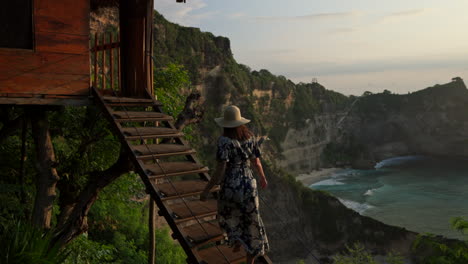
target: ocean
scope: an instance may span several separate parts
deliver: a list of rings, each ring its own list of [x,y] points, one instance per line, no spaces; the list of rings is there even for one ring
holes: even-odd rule
[[[385,160],[377,164],[375,170],[362,170],[344,169],[319,182],[312,184],[309,188],[327,191],[340,199],[344,205],[353,209],[363,215],[371,217],[387,224],[399,226],[421,233],[429,233],[441,235],[451,238],[461,239],[465,237],[457,231],[452,230],[450,226],[450,218],[460,216],[468,220],[468,160],[455,160],[418,156],[407,156]]]

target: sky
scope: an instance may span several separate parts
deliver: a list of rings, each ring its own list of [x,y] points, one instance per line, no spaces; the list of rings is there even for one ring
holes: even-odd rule
[[[438,84],[450,82],[452,77],[458,76],[468,81],[468,0],[271,0],[188,0],[184,5],[173,0],[155,0],[155,8],[170,21],[185,26],[196,27],[220,36],[228,37],[231,41],[231,49],[237,62],[247,65],[254,70],[266,69],[275,74],[282,75],[295,82],[309,82],[314,78],[328,89],[346,94],[361,95],[364,91],[381,92],[386,89],[396,93],[407,93]]]

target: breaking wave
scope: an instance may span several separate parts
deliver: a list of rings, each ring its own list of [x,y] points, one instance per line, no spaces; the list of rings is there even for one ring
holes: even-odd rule
[[[375,208],[375,207],[369,204],[365,203],[360,203],[355,201],[338,198],[340,202],[348,208],[349,208],[361,214],[370,209]]]

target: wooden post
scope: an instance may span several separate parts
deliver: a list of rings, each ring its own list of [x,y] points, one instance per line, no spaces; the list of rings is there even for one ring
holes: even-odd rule
[[[153,64],[154,66],[153,57],[153,48],[154,44],[153,37],[153,23],[154,5],[154,1],[148,1],[147,4],[146,15],[145,20],[146,18],[145,33],[145,45],[146,63],[145,68],[146,74],[147,87],[149,94],[154,94],[153,79]]]
[[[109,58],[110,62],[110,89],[113,90],[114,90],[114,63],[113,56],[114,50],[111,46]],[[111,31],[109,34],[110,39],[110,43],[112,46],[113,42],[113,34]]]
[[[98,77],[98,62],[97,64],[98,58],[98,54],[97,50],[98,42],[98,35],[99,34],[95,33],[94,50],[94,79],[93,84],[97,89]]]
[[[102,42],[101,44],[103,48],[101,52],[102,52],[102,85],[101,89],[104,90],[106,89],[106,79],[105,72],[106,60],[105,56],[106,50],[104,49],[105,43],[105,38],[106,34],[104,32],[102,35]]]
[[[117,63],[118,85],[118,92],[120,96],[121,94],[121,86],[122,88],[121,81],[121,70],[120,49],[121,51],[120,44],[120,35],[118,31],[117,36],[117,40],[119,43],[119,47],[117,49]]]
[[[156,222],[155,216],[155,204],[154,200],[150,197],[149,202],[149,236],[150,243],[149,247],[148,262],[150,264],[155,264],[156,248],[156,243],[155,230],[156,230],[155,226]]]
[[[149,82],[147,73],[148,63],[147,55],[145,53],[150,50],[146,46],[147,32],[152,32],[152,26],[147,30],[148,7],[153,0],[120,0],[119,8],[120,12],[120,37],[121,65],[122,95],[132,97],[143,97],[147,94],[146,90]]]

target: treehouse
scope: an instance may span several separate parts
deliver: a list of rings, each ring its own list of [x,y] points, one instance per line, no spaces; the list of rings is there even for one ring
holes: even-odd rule
[[[105,93],[133,97],[146,97],[152,82],[151,66],[153,1],[132,1],[94,0],[88,1],[66,0],[61,1],[45,0],[19,0],[17,1],[7,1],[2,8],[0,19],[1,26],[0,53],[0,104],[63,105],[90,104],[91,86],[100,89]],[[90,37],[89,19],[91,8],[96,9],[105,6],[119,6],[120,19],[118,33],[97,33]]]
[[[161,104],[152,96],[153,38],[153,0],[16,0],[4,2],[0,11],[0,105],[34,105],[39,107],[53,105],[74,106],[95,104],[101,109],[119,139],[135,170],[141,177],[152,200],[150,206],[158,205],[160,215],[164,217],[186,254],[188,263],[239,263],[246,260],[246,251],[235,252],[224,244],[224,236],[216,220],[216,193],[219,187],[211,189],[213,196],[205,202],[199,202],[199,196],[209,179],[208,168],[200,164],[194,155],[194,151],[183,138],[183,133],[174,125],[172,117],[163,113]],[[113,32],[90,32],[90,15],[92,11],[102,7],[118,8],[119,20]],[[41,135],[44,145],[49,144],[48,150],[53,149],[45,133],[35,133]],[[65,244],[71,240],[66,234],[57,238]],[[266,256],[258,259],[256,263],[272,263]],[[85,216],[90,206],[77,210]],[[50,160],[54,159],[52,154],[39,151],[39,155],[50,155]],[[49,184],[54,185],[58,180],[56,176]],[[42,165],[51,167],[51,163],[46,162]],[[79,216],[76,221],[84,221]]]

